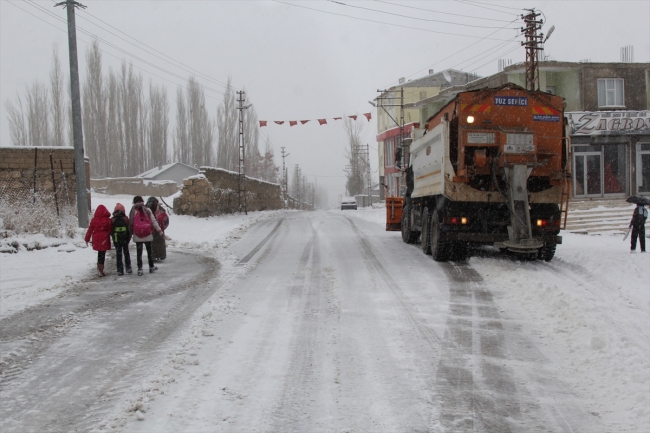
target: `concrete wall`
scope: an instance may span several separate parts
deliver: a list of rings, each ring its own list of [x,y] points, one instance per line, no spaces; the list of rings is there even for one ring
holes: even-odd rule
[[[123,194],[128,195],[139,195],[146,198],[148,196],[157,196],[168,197],[178,192],[179,188],[175,181],[171,180],[161,181],[147,181],[141,178],[120,178],[90,179],[90,185],[95,191],[111,195]]]
[[[74,167],[74,147],[0,147],[0,195],[4,200],[15,201],[26,200],[38,193],[40,200],[51,201],[55,204],[62,206],[66,205],[76,209],[76,179]],[[89,170],[88,162],[85,167],[88,174]],[[55,195],[56,191],[56,203],[54,203]]]
[[[182,194],[174,199],[173,208],[175,214],[190,215],[201,217],[232,213],[239,211],[238,174],[226,170],[209,167],[201,167],[201,174],[183,180]],[[284,207],[280,185],[246,177],[245,189],[246,193],[246,211],[276,210]]]

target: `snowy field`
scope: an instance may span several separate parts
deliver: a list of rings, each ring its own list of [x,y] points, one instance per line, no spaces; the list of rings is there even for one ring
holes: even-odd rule
[[[563,240],[552,262],[524,262],[487,253],[469,258],[469,265],[480,274],[505,317],[520,324],[546,358],[550,360],[555,373],[582,398],[581,404],[607,432],[650,432],[650,254],[629,253],[629,241],[623,242],[620,235],[582,235],[562,232]],[[0,240],[1,246],[21,244],[15,254],[0,254],[0,320],[58,295],[76,280],[92,277],[95,272],[96,252],[85,246],[81,230],[76,237],[65,242],[40,236],[22,236]],[[221,273],[236,275],[236,256],[228,249],[245,231],[283,211],[224,216],[201,219],[185,216],[171,215],[167,234],[171,239],[168,248],[192,250],[213,256],[222,264]],[[184,388],[196,382],[195,374],[174,370],[167,364],[149,372],[129,399],[114,410],[106,424],[98,427],[132,432],[136,423],[155,413],[156,397],[172,386]],[[189,323],[169,343],[165,353],[185,354],[189,351],[198,365],[210,366],[210,352],[189,350],[201,337],[200,325],[206,321],[206,309],[199,309]],[[355,220],[363,220],[381,236],[392,236],[395,243],[401,243],[400,232],[384,232],[385,209],[361,209],[351,212]],[[102,203],[110,210],[119,202],[130,208],[130,196],[108,196],[93,193],[93,208]],[[210,425],[194,418],[190,431],[210,431]],[[236,308],[236,304],[212,300],[223,311]],[[109,259],[106,268],[115,275],[115,262]],[[31,248],[38,244],[43,248],[28,251],[25,245]],[[153,425],[161,425],[166,420],[156,419]]]

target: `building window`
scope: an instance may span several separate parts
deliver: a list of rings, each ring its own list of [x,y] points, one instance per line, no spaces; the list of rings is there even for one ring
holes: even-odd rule
[[[385,140],[385,167],[394,167],[395,163],[395,140],[392,138],[390,138]]]
[[[597,79],[598,89],[598,107],[625,107],[624,100],[624,80],[619,78],[614,78],[612,79],[609,78],[605,79]]]

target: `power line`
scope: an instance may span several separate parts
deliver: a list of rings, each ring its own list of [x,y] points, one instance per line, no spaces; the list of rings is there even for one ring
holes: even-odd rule
[[[478,2],[474,2],[469,0],[454,0],[457,2],[466,4],[470,6],[473,6],[501,13],[507,14],[511,14],[510,12],[506,12],[501,10],[489,8]],[[491,4],[488,5],[490,6],[495,7],[499,7],[520,11],[524,9],[518,8],[514,8],[503,6]]]
[[[463,52],[476,45],[495,33],[500,30],[496,30],[480,40],[472,43],[464,48],[460,50],[455,51],[450,55],[425,68],[422,69],[408,76],[409,78],[421,73],[426,70],[432,68],[449,59]],[[389,85],[383,86],[383,88],[389,88],[395,85],[395,81]],[[512,23],[518,20],[518,18],[506,24],[503,28]],[[508,40],[504,42],[509,42]]]
[[[184,70],[187,72],[191,72],[198,75],[207,80],[223,86],[227,88],[227,84],[219,80],[213,78],[189,66],[184,65],[180,62],[169,56],[144,43],[111,25],[87,12],[87,10],[83,10],[83,15],[87,15],[99,21],[121,33],[132,39],[138,43],[148,48],[165,57],[170,60],[165,60],[165,59],[140,47],[134,46],[158,58]],[[85,18],[92,24],[132,45],[132,43],[107,29]]]
[[[462,70],[467,68],[491,55],[495,52],[500,50],[510,43],[514,42],[519,36],[515,36],[509,41],[498,45],[486,51],[484,51],[480,57],[466,60],[451,68],[458,68]],[[465,65],[464,64],[468,62],[472,62]],[[518,43],[517,48],[520,47]]]
[[[390,5],[412,9],[417,10],[448,15],[457,16],[467,18],[475,19],[492,21],[505,22],[512,23],[512,21],[490,18],[481,17],[459,14],[428,9],[411,6],[402,4],[394,3],[382,0],[373,0],[376,2]]]
[[[367,22],[371,22],[395,27],[404,28],[411,30],[417,30],[431,33],[448,35],[452,36],[472,38],[482,39],[486,39],[479,36],[436,31],[432,30],[403,25],[363,18],[355,17],[349,15],[317,9],[301,5],[286,2],[278,0],[271,0],[275,2],[286,5],[310,10],[327,14],[345,17],[348,18]],[[503,39],[489,38],[491,40],[500,41],[504,41]]]
[[[492,26],[485,26],[468,24],[445,21],[441,20],[431,19],[420,17],[414,17],[380,10],[353,5],[348,4],[335,0],[327,0],[330,2],[338,5],[364,10],[385,14],[398,17],[411,19],[420,21],[433,22],[456,25],[461,26],[479,28],[490,28],[488,29],[499,28]]]
[[[187,79],[173,72],[169,71],[142,58],[125,50],[106,40],[78,26],[76,28],[83,33],[96,39],[117,50],[142,62],[159,70],[180,79],[184,80]],[[66,22],[52,12],[36,4],[31,0],[23,0],[28,4],[40,10],[58,20]],[[225,93],[218,90],[203,86],[207,90],[223,95]]]
[[[15,7],[66,34],[66,30],[59,28],[56,25],[41,18],[12,2],[7,2]],[[187,90],[187,87],[160,76],[141,67],[131,64],[136,68],[148,74],[183,88]],[[97,37],[89,32],[77,27],[78,30],[92,37],[95,37],[121,52],[134,58],[139,59],[138,57],[133,55],[126,51],[121,49],[106,41]],[[183,77],[144,60],[140,59],[142,61],[159,70],[182,80],[186,82],[186,78]],[[61,22],[65,23],[65,20],[37,5],[33,5],[26,1],[23,1],[29,5],[35,7],[51,17]],[[113,54],[100,48],[99,51],[118,60],[124,60]],[[203,86],[201,86],[207,90],[223,95],[225,93],[218,90]],[[89,46],[92,46],[92,43],[87,41],[82,38],[78,37],[79,40]],[[220,100],[209,95],[205,96],[216,100]]]

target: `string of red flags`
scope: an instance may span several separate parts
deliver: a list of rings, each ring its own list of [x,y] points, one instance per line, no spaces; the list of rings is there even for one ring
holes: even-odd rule
[[[282,121],[272,121],[270,122],[274,123],[278,125],[283,125],[284,123],[288,123],[290,127],[296,126],[299,123],[303,125],[309,122],[313,121],[317,121],[321,125],[326,125],[328,119],[326,118],[324,119],[316,119],[304,120],[296,121],[298,120]],[[259,120],[259,127],[266,127],[270,121],[263,120]],[[363,115],[369,122],[372,117],[370,112],[368,113],[364,113]],[[346,116],[356,121],[359,116],[357,115]],[[344,117],[335,117],[330,120],[342,120]]]

